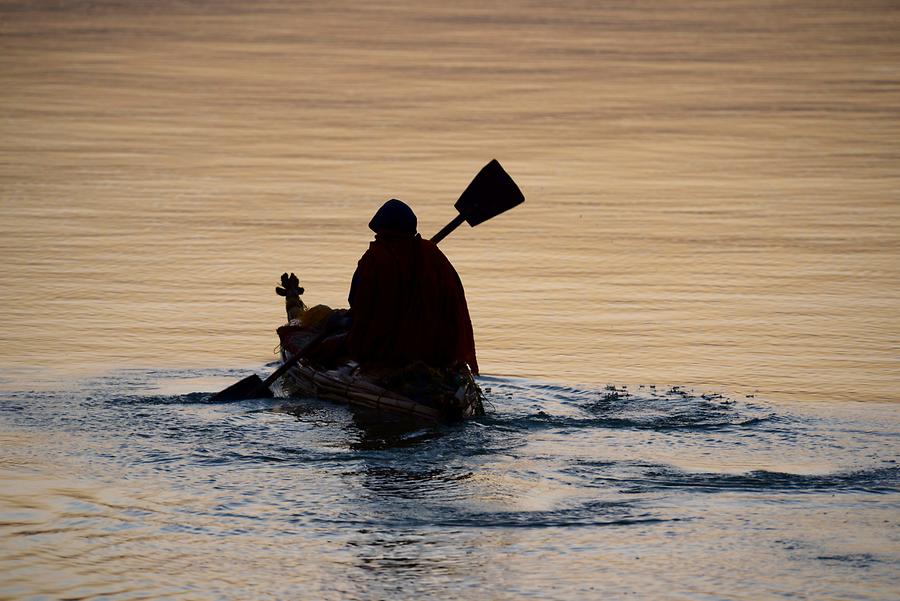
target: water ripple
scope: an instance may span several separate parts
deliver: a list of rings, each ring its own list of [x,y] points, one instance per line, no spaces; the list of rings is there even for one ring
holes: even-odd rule
[[[200,565],[220,583],[248,568],[277,581],[272,566],[290,564],[295,552],[311,558],[313,570],[341,569],[372,574],[388,569],[425,580],[420,590],[429,595],[436,574],[468,573],[474,555],[483,565],[510,551],[570,570],[596,565],[594,558],[607,552],[642,556],[666,566],[658,553],[674,540],[689,540],[708,557],[721,553],[745,556],[760,544],[771,554],[792,552],[797,569],[812,577],[824,566],[885,571],[894,557],[883,545],[872,547],[900,494],[900,470],[896,463],[898,437],[887,407],[803,408],[668,387],[610,385],[600,389],[498,377],[482,378],[494,405],[486,417],[463,423],[437,426],[381,419],[375,414],[313,399],[274,399],[210,405],[200,391],[164,395],[153,389],[155,380],[193,379],[200,371],[180,370],[175,374],[131,371],[93,382],[94,388],[0,394],[3,453],[0,469],[9,486],[0,493],[0,535],[16,544],[0,553],[7,591],[19,583],[35,584],[28,565],[64,569],[58,586],[46,586],[46,596],[68,596],[80,586],[99,595],[124,574],[147,573],[163,554],[169,570],[182,575]],[[855,522],[861,542],[850,545],[840,535],[823,511]],[[773,523],[786,534],[800,554],[767,537]],[[182,595],[151,579],[142,586],[166,598]],[[803,516],[782,514],[785,500],[804,508]],[[359,575],[369,590],[378,583]],[[96,583],[76,574],[93,573]]]

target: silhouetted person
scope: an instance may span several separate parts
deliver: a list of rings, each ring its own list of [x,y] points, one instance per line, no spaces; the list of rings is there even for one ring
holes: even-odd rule
[[[420,361],[435,367],[445,367],[460,363],[468,364],[473,373],[478,373],[472,326],[462,285],[456,270],[436,245],[417,234],[417,219],[411,208],[401,201],[392,198],[381,207],[368,225],[375,233],[375,239],[361,258],[353,278],[349,295],[352,323],[347,343],[350,356],[364,365],[401,366]]]

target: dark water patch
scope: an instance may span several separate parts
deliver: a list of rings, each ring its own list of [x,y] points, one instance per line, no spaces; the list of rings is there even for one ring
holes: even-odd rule
[[[376,495],[381,498],[400,499],[426,499],[430,495],[439,495],[444,497],[447,492],[453,492],[473,476],[470,470],[450,469],[443,467],[430,468],[426,466],[402,467],[388,465],[366,464],[359,469],[345,472],[341,475],[357,480],[368,494]]]
[[[867,568],[877,563],[881,563],[885,561],[869,553],[852,553],[851,554],[821,555],[814,558],[820,561],[856,568]]]
[[[284,455],[279,455],[260,453],[243,453],[235,451],[229,451],[216,456],[207,458],[204,463],[213,465],[220,464],[249,463],[251,464],[282,463],[290,461],[292,459]]]
[[[153,394],[139,395],[117,395],[113,398],[108,399],[107,402],[119,405],[177,405],[200,404],[209,404],[209,393],[201,392],[194,392],[185,394],[173,395],[157,395]]]
[[[136,460],[140,463],[149,464],[166,464],[182,461],[182,456],[159,451],[147,451]]]
[[[775,493],[808,493],[835,492],[895,493],[900,492],[900,467],[887,467],[819,475],[795,474],[758,470],[740,474],[690,473],[666,467],[655,467],[646,471],[624,490],[631,493],[641,493],[655,490],[672,489],[687,491],[717,492],[732,491]]]
[[[354,450],[361,451],[384,450],[418,446],[422,443],[440,438],[442,435],[438,429],[426,431],[417,431],[406,433],[401,432],[397,433],[393,433],[373,432],[367,431],[356,441],[349,444],[350,448]]]
[[[639,510],[630,503],[619,502],[589,501],[575,506],[542,511],[518,511],[473,513],[461,512],[450,519],[441,520],[442,524],[448,526],[466,526],[484,528],[551,528],[624,526],[654,524],[676,521],[681,521],[681,518],[668,518],[647,510]]]
[[[374,514],[366,513],[358,517],[345,515],[334,518],[318,518],[311,521],[315,523],[354,528],[369,528],[375,526],[382,528],[419,528],[423,527],[473,529],[529,529],[640,526],[686,521],[691,518],[661,516],[651,511],[639,510],[629,503],[619,502],[588,502],[574,506],[548,510],[516,511],[477,511],[442,505],[433,506],[424,501],[416,504],[414,498],[398,498],[393,510]]]
[[[498,419],[494,424],[523,429],[542,429],[546,428],[563,429],[625,429],[659,431],[703,431],[751,428],[769,423],[779,418],[773,413],[753,416],[741,411],[722,411],[718,408],[692,407],[674,407],[668,408],[639,406],[640,400],[636,400],[634,408],[620,410],[620,415],[611,413],[605,416],[589,417],[578,417],[555,415],[542,411],[520,417],[508,419]],[[586,407],[585,412],[593,413],[595,409]]]
[[[532,529],[590,527],[639,526],[684,521],[680,518],[670,518],[642,517],[611,519],[605,519],[595,516],[571,516],[556,514],[546,514],[530,512],[521,514],[514,513],[502,514],[486,514],[478,516],[467,516],[458,520],[448,519],[427,522],[442,527],[446,527],[490,529]]]
[[[846,552],[839,550],[844,540],[831,540],[814,543],[806,540],[794,539],[781,539],[773,541],[790,553],[793,560],[821,562],[832,570],[868,570],[884,566],[891,567],[896,563],[887,553],[881,552]]]

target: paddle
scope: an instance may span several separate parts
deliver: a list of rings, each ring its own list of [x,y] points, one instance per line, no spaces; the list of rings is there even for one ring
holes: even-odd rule
[[[524,197],[519,188],[495,158],[479,171],[454,205],[459,214],[430,240],[436,245],[465,221],[472,227],[484,222],[524,202]],[[257,375],[251,375],[210,397],[209,402],[226,402],[258,398],[270,398],[274,396],[269,387],[273,383],[283,374],[317,347],[321,341],[333,332],[333,328],[326,328],[283,364],[264,381]]]
[[[481,169],[454,205],[459,214],[435,235],[430,239],[436,245],[465,221],[472,227],[490,219],[524,202],[524,196],[514,181],[505,171],[497,160],[494,159]]]
[[[247,377],[210,397],[209,402],[229,402],[257,398],[270,398],[274,396],[269,387],[274,382],[289,369],[306,356],[323,340],[332,333],[330,329],[326,327],[299,351],[286,361],[264,381],[256,374]]]

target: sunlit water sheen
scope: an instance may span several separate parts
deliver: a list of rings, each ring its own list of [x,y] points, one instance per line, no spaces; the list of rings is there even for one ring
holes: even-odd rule
[[[3,590],[10,596],[142,598],[325,598],[342,599],[421,598],[597,598],[635,593],[644,598],[754,599],[772,597],[890,599],[897,591],[897,519],[900,471],[896,463],[898,406],[878,403],[841,406],[778,406],[675,390],[589,390],[507,378],[484,378],[493,405],[487,417],[456,426],[391,428],[327,402],[307,400],[250,401],[223,405],[204,404],[202,395],[154,395],[149,389],[196,385],[190,378],[236,378],[237,372],[131,372],[88,383],[80,392],[4,394],[2,419],[6,429],[3,476],[10,484],[1,493]]]
[[[632,593],[644,598],[894,598],[898,589],[898,385],[900,370],[900,12],[892,2],[455,3],[0,1],[0,578],[2,598],[472,598],[585,598]],[[464,226],[441,244],[465,283],[491,407],[486,418],[461,426],[393,431],[375,428],[345,409],[307,400],[207,405],[200,396],[250,372],[269,371],[283,308],[272,290],[281,271],[297,271],[312,303],[344,304],[350,276],[371,235],[365,224],[382,201],[396,195],[415,207],[422,233],[430,236],[454,216],[452,203],[481,165],[496,156],[521,185],[527,203],[473,230]]]

